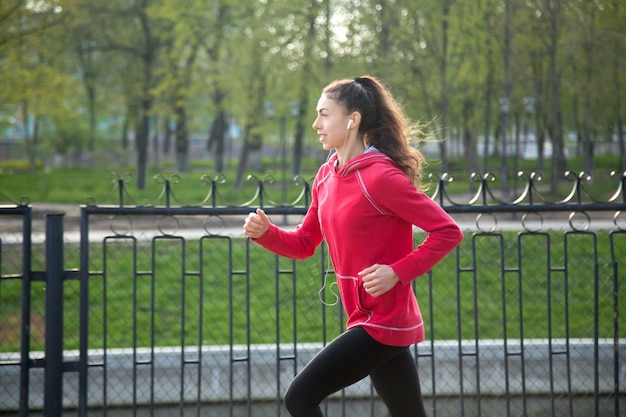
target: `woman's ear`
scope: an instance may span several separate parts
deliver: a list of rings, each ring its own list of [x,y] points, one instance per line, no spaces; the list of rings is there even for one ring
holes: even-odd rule
[[[350,114],[350,118],[351,124],[350,122],[350,127],[354,128],[359,126],[361,121],[361,115],[359,112],[355,111]]]

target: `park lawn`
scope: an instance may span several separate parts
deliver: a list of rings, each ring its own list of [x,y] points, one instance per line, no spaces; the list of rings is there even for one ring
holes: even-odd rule
[[[214,195],[216,205],[241,205],[253,199],[259,186],[259,181],[263,182],[266,203],[272,205],[271,201],[283,203],[283,189],[287,194],[286,202],[294,202],[303,190],[302,183],[294,183],[290,173],[282,173],[270,160],[266,160],[264,172],[250,172],[239,186],[235,186],[236,168],[231,165],[223,175],[216,174],[211,163],[195,164],[190,172],[176,173],[167,165],[149,170],[145,189],[138,189],[133,167],[62,168],[51,170],[40,170],[33,172],[14,172],[0,171],[0,205],[18,201],[24,196],[32,203],[83,204],[87,202],[98,205],[119,204],[122,197],[124,205],[166,205],[163,194],[166,180],[170,181],[172,197],[170,201],[171,206],[190,205],[212,205]],[[620,176],[610,175],[614,171],[619,172],[619,156],[599,156],[594,159],[595,170],[592,182],[582,181],[586,191],[599,201],[607,201],[618,189]],[[467,169],[467,161],[460,159],[449,162],[450,173],[454,181],[445,181],[447,194],[463,194],[476,192],[481,176],[471,179]],[[554,195],[544,194],[548,201],[558,201],[568,195],[574,185],[573,179],[583,170],[582,158],[569,158],[566,166],[571,173],[567,179],[561,178],[559,192]],[[432,193],[436,189],[441,165],[436,161],[429,161],[423,174],[423,182],[429,186],[428,192]],[[489,179],[488,184],[491,190],[497,190],[502,186],[499,174],[499,158],[495,158],[488,164],[494,176]],[[302,179],[311,183],[320,162],[311,158],[305,158]],[[545,191],[550,182],[550,161],[547,160],[540,179],[535,179],[536,186]],[[518,179],[511,173],[509,180],[510,187],[517,185],[516,189],[521,193],[526,179]],[[533,172],[536,161],[526,160],[521,162],[519,170],[528,173]],[[123,179],[125,191],[120,198],[119,181]],[[218,190],[217,195],[211,194],[213,180]],[[582,195],[583,202],[589,200],[588,195]]]
[[[168,181],[171,194],[170,205],[175,206],[211,205],[213,201],[212,186],[216,184],[218,192],[215,198],[215,205],[241,205],[253,198],[261,180],[272,199],[282,204],[283,189],[287,190],[287,202],[295,201],[302,190],[302,184],[295,182],[290,173],[276,169],[271,161],[266,161],[264,172],[247,172],[238,186],[235,185],[237,175],[236,168],[232,164],[224,174],[218,174],[211,163],[195,163],[189,172],[176,172],[167,163],[159,168],[151,167],[147,175],[145,188],[138,189],[134,167],[113,167],[97,166],[93,168],[83,167],[59,168],[51,170],[40,169],[33,172],[23,171],[17,172],[0,169],[0,204],[19,201],[23,198],[32,203],[76,204],[118,205],[122,198],[124,205],[166,205],[164,192]],[[320,162],[305,157],[301,178],[307,181],[311,181]],[[122,180],[125,192],[120,195],[120,182]]]
[[[218,175],[195,171],[177,174],[167,172],[150,175],[147,179],[145,189],[137,189],[136,181],[130,174],[97,170],[93,171],[85,168],[73,168],[71,169],[61,169],[50,172],[31,172],[8,174],[0,174],[0,195],[6,205],[7,200],[18,201],[24,197],[31,203],[49,203],[79,205],[84,204],[109,205],[119,205],[121,201],[127,206],[142,205],[166,205],[166,200],[163,194],[166,187],[166,181],[169,181],[171,193],[170,204],[175,206],[186,205],[199,205],[203,204],[211,192],[212,180],[216,180],[220,194],[217,200],[217,205],[239,205],[254,195],[258,184],[253,180],[243,182],[239,188],[233,188],[234,177],[230,178],[230,183],[222,186],[223,179]],[[120,194],[120,180],[123,184],[124,192]]]

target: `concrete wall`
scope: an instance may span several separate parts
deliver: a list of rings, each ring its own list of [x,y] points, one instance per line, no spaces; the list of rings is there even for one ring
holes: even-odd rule
[[[201,355],[198,349],[186,349],[184,356],[187,365],[182,366],[183,356],[179,347],[154,349],[154,366],[150,366],[152,355],[150,349],[138,349],[135,358],[131,349],[112,349],[104,356],[102,351],[89,351],[90,366],[87,398],[90,407],[142,404],[177,404],[182,396],[187,401],[195,401],[198,396],[204,401],[216,402],[247,399],[249,390],[255,400],[277,400],[294,375],[294,360],[277,361],[277,347],[273,345],[253,345],[249,351],[249,361],[237,361],[230,367],[230,350],[228,346],[209,346],[202,348]],[[418,363],[423,394],[429,396],[433,394],[443,396],[474,395],[480,387],[481,395],[502,396],[507,393],[508,380],[508,395],[550,395],[551,389],[556,394],[566,394],[568,390],[568,368],[572,394],[589,394],[595,391],[594,375],[598,374],[598,387],[601,394],[611,394],[614,389],[614,348],[612,340],[602,340],[599,345],[597,371],[595,367],[594,346],[592,340],[577,340],[570,342],[569,366],[565,355],[557,353],[552,355],[552,368],[550,364],[550,350],[546,341],[524,341],[524,373],[521,356],[511,356],[505,361],[503,340],[479,342],[478,356],[471,356],[475,351],[474,342],[465,342],[462,346],[463,358],[460,363],[458,342],[438,341],[434,345],[434,368],[431,357],[420,357]],[[19,395],[19,366],[0,367],[0,410],[10,410],[17,406]],[[43,369],[32,369],[31,374],[30,409],[40,409],[43,405]],[[74,372],[64,373],[64,407],[78,406],[78,374]],[[297,370],[306,364],[319,349],[320,345],[304,344],[297,347]],[[620,393],[626,393],[626,349],[620,340],[618,370]],[[370,383],[367,379],[348,388],[345,394],[351,397],[370,397]],[[248,357],[246,346],[235,346],[232,351],[233,357],[240,359]],[[293,355],[293,345],[281,346],[281,356]],[[561,352],[565,347],[564,340],[553,343],[552,352]],[[14,361],[20,358],[12,354],[0,354],[0,361]],[[77,352],[65,352],[65,361],[78,360]],[[519,344],[508,344],[509,353],[520,352]],[[419,350],[420,356],[429,352],[429,345],[423,343]],[[525,376],[525,391],[521,383]],[[133,368],[133,363],[144,363]],[[107,367],[97,366],[105,362]]]

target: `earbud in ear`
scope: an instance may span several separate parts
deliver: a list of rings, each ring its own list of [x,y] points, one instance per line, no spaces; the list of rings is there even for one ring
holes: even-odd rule
[[[346,130],[349,130],[352,125],[353,125],[354,121],[355,120],[350,119],[347,126]]]

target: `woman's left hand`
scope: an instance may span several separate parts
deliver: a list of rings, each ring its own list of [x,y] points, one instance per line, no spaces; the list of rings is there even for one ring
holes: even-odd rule
[[[374,297],[379,297],[387,292],[399,282],[399,278],[393,269],[387,265],[375,264],[359,272],[359,276],[361,276],[363,281],[363,286],[366,292]]]

